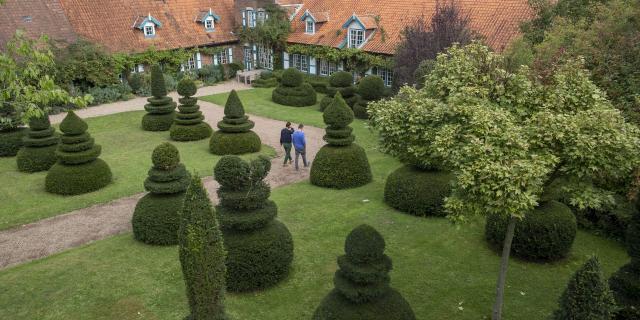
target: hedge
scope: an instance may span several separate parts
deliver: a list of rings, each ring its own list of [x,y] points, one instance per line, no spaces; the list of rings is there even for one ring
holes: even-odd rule
[[[360,80],[357,91],[359,97],[356,101],[352,106],[356,117],[360,119],[368,119],[367,107],[370,102],[379,100],[383,97],[385,89],[384,82],[379,76],[369,75]]]
[[[204,117],[197,104],[197,99],[191,97],[197,93],[197,87],[194,81],[185,77],[178,84],[178,94],[184,97],[180,99],[179,111],[176,115],[174,122],[170,128],[170,139],[177,141],[196,141],[210,137],[212,133],[212,128],[204,121]]]
[[[620,309],[617,315],[616,319],[625,320],[640,319],[640,212],[636,211],[633,216],[627,228],[625,237],[627,252],[631,258],[630,262],[622,267],[611,276],[609,283]]]
[[[557,201],[548,201],[541,204],[531,212],[526,214],[522,220],[517,222],[511,249],[512,255],[526,260],[539,261],[552,261],[564,258],[569,254],[577,231],[576,219],[569,207]],[[485,236],[488,242],[497,250],[501,250],[504,240],[509,217],[501,215],[487,215],[485,230]]]
[[[304,81],[304,77],[301,72],[294,68],[289,68],[283,72],[281,81],[277,88],[272,91],[272,100],[276,103],[283,105],[300,107],[314,105],[318,99],[315,91],[312,86]]]
[[[244,108],[235,90],[232,90],[226,102],[224,112],[225,116],[217,125],[219,130],[212,134],[209,144],[209,149],[211,153],[218,155],[240,154],[258,152],[261,148],[261,142],[260,138],[255,132],[251,131],[254,125],[245,114]]]
[[[16,155],[22,146],[22,141],[23,137],[27,134],[28,130],[27,128],[20,127],[18,128],[13,128],[9,130],[5,131],[0,131],[0,157],[12,157]]]
[[[326,95],[321,101],[320,106],[320,110],[323,111],[331,104],[335,95],[339,92],[349,107],[352,108],[358,100],[359,98],[356,94],[357,89],[353,84],[353,78],[352,74],[346,71],[339,71],[332,74],[329,78],[329,84],[326,89]]]
[[[449,196],[451,192],[451,182],[453,178],[453,174],[442,171],[432,171],[422,170],[411,165],[407,165],[397,169],[388,176],[386,180],[384,192],[384,201],[392,207],[403,212],[418,216],[446,216],[443,206],[445,197]]]
[[[58,146],[59,136],[55,133],[55,129],[50,126],[49,118],[47,114],[44,117],[31,119],[29,123],[29,131],[26,137],[23,138],[23,146],[18,152],[16,159],[18,170],[24,172],[31,172],[46,171],[54,165],[57,160],[55,152]],[[91,144],[94,141],[90,140]]]
[[[145,107],[147,114],[144,115],[142,119],[142,129],[148,131],[165,131],[169,130],[174,121],[176,104],[167,94],[166,86],[162,72],[159,65],[153,65],[151,69],[151,90],[153,96],[147,99],[148,103]]]

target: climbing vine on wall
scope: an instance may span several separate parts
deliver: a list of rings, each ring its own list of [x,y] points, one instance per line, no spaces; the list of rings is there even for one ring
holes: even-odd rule
[[[372,67],[391,68],[393,65],[393,60],[391,56],[377,55],[368,53],[359,49],[351,48],[338,49],[333,47],[323,46],[315,46],[296,44],[286,46],[288,54],[299,54],[306,55],[335,62],[340,61],[345,61],[347,70],[365,71]]]

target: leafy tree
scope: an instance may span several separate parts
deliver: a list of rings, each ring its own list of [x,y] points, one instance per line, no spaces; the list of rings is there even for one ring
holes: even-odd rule
[[[287,39],[291,31],[291,25],[286,10],[279,6],[274,4],[269,4],[265,6],[265,11],[269,18],[263,22],[258,24],[255,28],[246,28],[240,27],[238,34],[242,42],[257,43],[261,44],[266,47],[274,49],[274,68],[279,69],[283,68],[282,54],[287,46]]]
[[[92,87],[98,86],[101,87],[119,83],[118,76],[126,67],[121,60],[105,51],[103,47],[85,40],[81,39],[67,46],[59,46],[54,49],[55,59],[55,82],[61,85],[77,87],[84,91]]]

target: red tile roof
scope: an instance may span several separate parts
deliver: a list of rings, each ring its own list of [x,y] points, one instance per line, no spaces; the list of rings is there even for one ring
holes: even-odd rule
[[[305,0],[303,6],[298,12],[292,22],[293,31],[288,40],[291,43],[322,45],[337,47],[345,41],[346,31],[341,26],[354,14],[369,27],[373,24],[377,25],[374,35],[364,45],[362,49],[369,52],[387,54],[393,54],[401,39],[401,33],[404,27],[412,23],[423,15],[428,21],[435,10],[437,0],[385,0],[381,2],[376,0]],[[519,24],[533,17],[533,11],[529,6],[527,0],[456,0],[464,12],[469,15],[471,22],[471,28],[481,34],[487,44],[497,51],[502,51],[512,39],[519,34]],[[329,17],[328,21],[316,24],[316,33],[312,35],[306,34],[304,23],[300,19],[306,10],[313,12],[327,12]]]

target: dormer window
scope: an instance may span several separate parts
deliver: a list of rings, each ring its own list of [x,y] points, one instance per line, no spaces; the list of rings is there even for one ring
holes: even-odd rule
[[[365,30],[354,28],[350,28],[348,38],[349,48],[358,48],[363,44],[365,37]]]
[[[133,27],[139,29],[143,32],[145,38],[151,38],[155,37],[156,33],[156,27],[161,27],[162,25],[158,20],[154,18],[149,14],[146,16],[138,16],[134,22]]]
[[[342,28],[347,29],[347,33],[346,46],[349,48],[359,48],[363,46],[366,40],[367,35],[372,36],[375,32],[378,27],[378,22],[376,18],[370,15],[356,16],[355,12],[343,25]]]
[[[208,31],[214,30],[214,19],[210,17],[206,19],[204,23],[205,27]]]
[[[306,28],[305,33],[310,34],[314,34],[315,32],[315,23],[312,19],[308,18],[307,17],[306,24]]]
[[[306,10],[304,14],[301,16],[300,20],[305,22],[305,34],[315,34],[316,29],[318,24],[322,25],[325,22],[329,21],[329,16],[327,12],[317,12],[313,13],[308,10]]]
[[[144,26],[144,33],[145,37],[154,37],[155,35],[155,25],[151,24],[153,23],[148,23],[148,24]]]
[[[215,22],[220,21],[220,17],[213,12],[211,8],[207,11],[201,11],[195,19],[195,22],[202,23],[204,27],[207,32],[211,32],[215,30]]]

